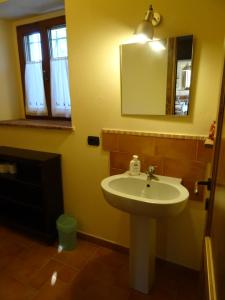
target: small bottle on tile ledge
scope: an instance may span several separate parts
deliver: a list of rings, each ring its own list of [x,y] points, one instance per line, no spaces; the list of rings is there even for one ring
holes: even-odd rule
[[[216,121],[213,121],[210,127],[209,134],[208,138],[213,141],[215,140],[216,125]]]
[[[205,144],[206,147],[213,147],[215,138],[216,136],[216,121],[213,121],[210,126],[208,138],[206,139],[204,144]]]
[[[129,172],[130,175],[135,176],[140,175],[140,173],[141,165],[140,160],[139,160],[137,155],[133,155],[133,159],[130,161]]]

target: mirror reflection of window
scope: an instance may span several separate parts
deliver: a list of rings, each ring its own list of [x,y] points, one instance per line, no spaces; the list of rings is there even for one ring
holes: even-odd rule
[[[190,88],[191,78],[191,60],[179,60],[177,63],[177,77],[176,81],[177,81],[176,85],[176,89],[177,91],[186,90]]]
[[[191,60],[181,60],[177,61],[177,69],[176,90],[175,111],[176,116],[177,115],[187,115],[188,111],[189,101],[190,88],[191,80]]]
[[[192,57],[192,50],[193,36],[185,36],[181,37],[177,37],[176,40],[176,79],[175,96],[174,115],[188,115],[189,108],[190,102],[190,93],[191,79]]]
[[[190,88],[191,80],[191,60],[184,66],[186,67],[182,68],[182,80],[184,89],[188,89]]]

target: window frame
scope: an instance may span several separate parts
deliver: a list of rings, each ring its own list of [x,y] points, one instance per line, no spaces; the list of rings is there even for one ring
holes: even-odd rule
[[[57,17],[40,21],[23,25],[17,26],[16,31],[17,29],[17,37],[18,49],[20,64],[21,78],[23,94],[23,99],[25,114],[26,119],[34,119],[57,120],[71,120],[71,117],[52,116],[51,102],[51,96],[50,73],[50,53],[51,49],[50,48],[48,36],[48,32],[55,27],[67,26],[66,25],[65,15]],[[34,33],[40,33],[41,37],[42,61],[43,76],[44,86],[46,101],[47,111],[47,115],[38,115],[28,114],[26,111],[26,101],[25,78],[25,69],[26,61],[24,47],[24,36],[28,35]]]

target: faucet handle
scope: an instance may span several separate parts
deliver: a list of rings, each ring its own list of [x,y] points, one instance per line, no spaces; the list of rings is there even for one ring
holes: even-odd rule
[[[148,168],[148,172],[150,173],[154,173],[156,168],[158,167],[156,166],[150,165]]]

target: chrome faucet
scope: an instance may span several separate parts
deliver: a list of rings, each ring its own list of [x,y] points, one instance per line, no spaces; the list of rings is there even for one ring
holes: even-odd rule
[[[150,181],[154,179],[155,180],[159,180],[159,179],[155,174],[154,176],[156,166],[155,168],[155,166],[151,166],[151,164],[148,168],[147,172],[146,170],[147,178],[147,184],[148,188],[150,185]]]

